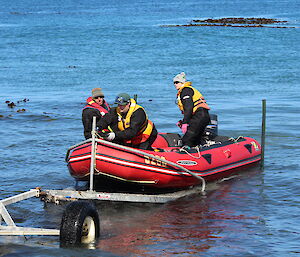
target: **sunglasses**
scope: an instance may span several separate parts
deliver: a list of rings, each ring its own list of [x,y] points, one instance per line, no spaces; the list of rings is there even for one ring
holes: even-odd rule
[[[182,82],[176,81],[175,80],[174,84],[178,84]]]
[[[94,99],[103,98],[105,97],[103,96],[96,96],[98,97],[94,97]]]

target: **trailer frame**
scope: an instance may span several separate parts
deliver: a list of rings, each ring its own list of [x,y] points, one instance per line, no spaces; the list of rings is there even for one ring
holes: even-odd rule
[[[60,230],[56,229],[49,229],[17,226],[13,220],[6,207],[11,204],[15,203],[34,197],[39,198],[46,203],[60,204],[63,202],[68,202],[80,200],[92,200],[103,201],[124,202],[147,203],[163,204],[177,199],[183,197],[193,194],[203,193],[202,188],[198,186],[185,190],[177,191],[172,193],[156,194],[145,194],[123,193],[100,192],[88,190],[86,191],[81,191],[73,190],[69,188],[61,190],[53,190],[55,189],[43,190],[40,188],[30,189],[30,190],[11,197],[0,200],[0,235],[8,236],[17,235],[47,235],[60,236]],[[2,225],[3,221],[7,225]]]

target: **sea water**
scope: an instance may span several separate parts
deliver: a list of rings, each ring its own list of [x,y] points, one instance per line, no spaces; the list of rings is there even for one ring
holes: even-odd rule
[[[178,73],[185,71],[188,79],[204,95],[213,112],[219,116],[219,134],[231,136],[249,136],[260,140],[261,134],[262,99],[266,99],[267,107],[265,166],[247,169],[234,178],[211,185],[205,196],[197,195],[162,205],[129,204],[123,205],[111,204],[100,208],[101,222],[101,238],[89,249],[60,249],[57,237],[0,237],[0,256],[256,256],[296,256],[300,255],[299,200],[300,193],[299,141],[300,21],[300,2],[295,0],[214,1],[198,0],[109,1],[93,0],[88,1],[70,0],[61,1],[1,0],[0,10],[0,200],[38,186],[44,189],[60,189],[74,186],[74,179],[69,175],[64,159],[67,148],[83,140],[81,113],[85,100],[91,93],[92,88],[101,86],[108,102],[112,104],[117,93],[125,92],[131,95],[137,94],[139,103],[145,108],[149,117],[155,124],[159,132],[180,132],[175,124],[182,117],[174,102],[176,91],[172,84],[172,78]],[[17,225],[48,228],[59,228],[63,206],[45,205],[37,199],[30,199],[8,207],[10,212]],[[288,28],[188,27],[166,27],[161,25],[188,24],[193,19],[219,18],[223,17],[261,17],[288,21]],[[11,109],[6,101],[14,102],[16,106]]]

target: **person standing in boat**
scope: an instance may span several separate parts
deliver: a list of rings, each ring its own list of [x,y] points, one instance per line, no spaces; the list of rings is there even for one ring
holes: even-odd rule
[[[82,121],[84,129],[84,136],[87,140],[93,136],[91,135],[92,127],[93,117],[96,116],[97,123],[110,109],[110,108],[108,104],[104,99],[104,95],[101,88],[95,88],[93,89],[92,90],[92,96],[88,97],[86,101],[87,105],[83,108],[82,113]]]
[[[201,93],[198,90],[191,86],[193,82],[186,81],[186,73],[182,72],[173,78],[173,82],[175,87],[177,91],[177,104],[183,115],[184,115],[183,120],[180,120],[176,125],[180,127],[183,134],[182,141],[183,146],[188,147],[193,147],[202,143],[203,135],[206,127],[210,122],[210,118],[209,111],[210,109]]]
[[[157,131],[154,124],[149,120],[145,111],[143,107],[137,104],[135,100],[131,98],[127,93],[120,93],[116,98],[115,103],[118,106],[113,108],[96,124],[100,130],[107,129],[109,126],[113,131],[109,133],[102,133],[103,138],[109,141],[113,141],[124,145],[140,149],[149,150],[153,150],[151,146],[155,140],[157,136]]]

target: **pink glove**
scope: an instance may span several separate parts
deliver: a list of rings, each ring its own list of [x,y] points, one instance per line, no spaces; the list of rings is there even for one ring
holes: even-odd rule
[[[188,128],[188,124],[182,124],[181,129],[182,133],[185,134]]]
[[[175,124],[180,128],[182,127],[182,120],[180,120]]]

